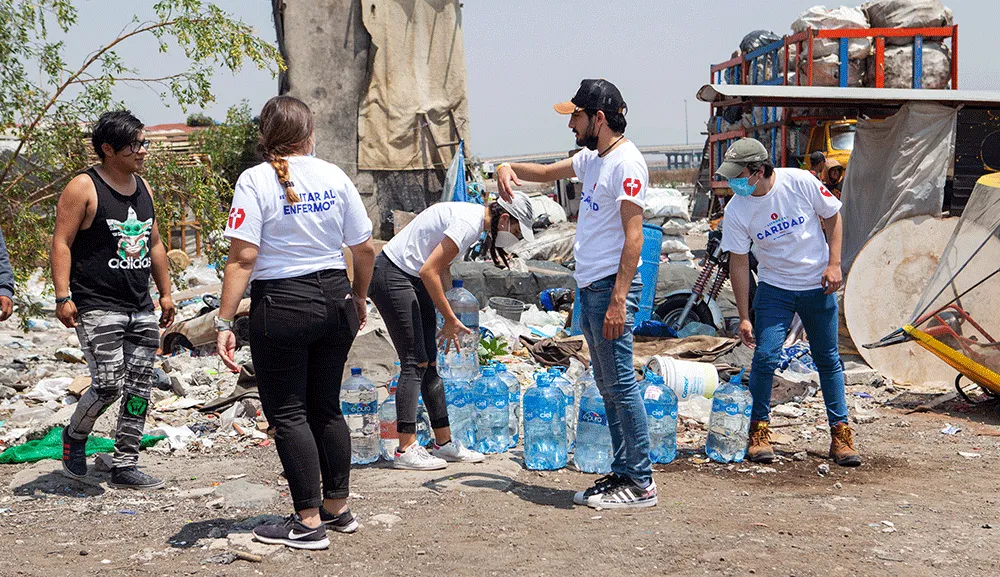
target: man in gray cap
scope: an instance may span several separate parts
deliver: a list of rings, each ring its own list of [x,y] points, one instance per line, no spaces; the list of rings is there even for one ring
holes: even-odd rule
[[[569,101],[554,105],[555,110],[570,117],[569,126],[582,150],[570,158],[548,165],[517,163],[499,165],[496,176],[501,197],[510,199],[512,193],[511,184],[520,184],[520,179],[537,182],[547,182],[576,176],[583,184],[574,252],[576,263],[575,276],[580,292],[581,325],[590,350],[595,379],[603,397],[611,433],[614,458],[610,475],[601,478],[591,487],[574,495],[575,504],[605,508],[650,507],[657,503],[656,485],[653,481],[649,456],[650,442],[643,399],[634,375],[632,326],[642,290],[641,278],[637,273],[643,242],[642,217],[648,173],[644,158],[635,145],[624,137],[627,107],[617,86],[604,79],[583,80],[575,96]]]
[[[862,460],[853,446],[853,432],[849,426],[842,365],[838,349],[838,306],[835,294],[843,282],[840,267],[842,225],[839,213],[841,202],[810,172],[795,168],[774,168],[764,145],[751,138],[743,138],[730,145],[716,174],[727,179],[734,196],[726,206],[722,248],[730,253],[731,278],[740,317],[739,336],[745,346],[755,347],[750,378],[750,389],[753,398],[748,455],[751,461],[769,463],[774,459],[768,428],[772,380],[793,316],[798,313],[809,339],[811,355],[818,370],[831,433],[830,457],[841,466],[859,466]],[[749,254],[752,243],[758,262],[758,286],[754,302],[755,327],[749,319]]]

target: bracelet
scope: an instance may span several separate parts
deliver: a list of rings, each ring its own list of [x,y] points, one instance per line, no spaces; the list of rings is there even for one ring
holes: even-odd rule
[[[507,162],[504,162],[497,166],[496,171],[495,169],[495,174],[499,172],[501,168],[506,167],[512,170],[511,164]]]
[[[64,297],[60,297],[55,299],[55,301],[56,305],[60,305],[66,302],[68,302],[72,300],[71,296],[68,296]]]

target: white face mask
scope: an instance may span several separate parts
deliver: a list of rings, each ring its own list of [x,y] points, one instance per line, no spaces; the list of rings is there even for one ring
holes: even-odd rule
[[[498,230],[498,231],[494,240],[494,246],[498,248],[505,249],[512,246],[520,241],[515,235],[508,230]],[[508,222],[508,229],[509,227],[509,220]]]

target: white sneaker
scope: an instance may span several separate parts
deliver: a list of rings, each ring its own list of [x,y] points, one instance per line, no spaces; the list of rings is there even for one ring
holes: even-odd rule
[[[447,462],[440,458],[430,455],[425,448],[417,443],[415,443],[401,453],[397,447],[394,457],[393,468],[397,469],[414,470],[437,470],[446,468]]]
[[[433,455],[449,462],[478,463],[485,460],[485,455],[467,448],[457,441],[453,440],[445,445],[439,446],[435,444],[433,451]]]

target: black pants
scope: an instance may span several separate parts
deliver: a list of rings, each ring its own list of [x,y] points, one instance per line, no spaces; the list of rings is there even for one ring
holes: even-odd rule
[[[369,294],[384,320],[400,361],[401,370],[396,393],[397,417],[397,432],[415,434],[418,397],[422,395],[433,428],[449,427],[449,423],[443,383],[437,373],[436,310],[434,304],[421,279],[407,274],[381,253],[376,259]],[[429,362],[427,367],[417,366]]]
[[[359,327],[359,320],[351,297],[352,289],[344,270],[328,270],[290,279],[254,281],[251,288],[250,343],[263,411],[270,424],[274,426],[276,447],[287,478],[296,511],[320,506],[323,498],[347,498],[351,460],[351,447],[349,430],[341,412],[340,391],[346,359]]]

